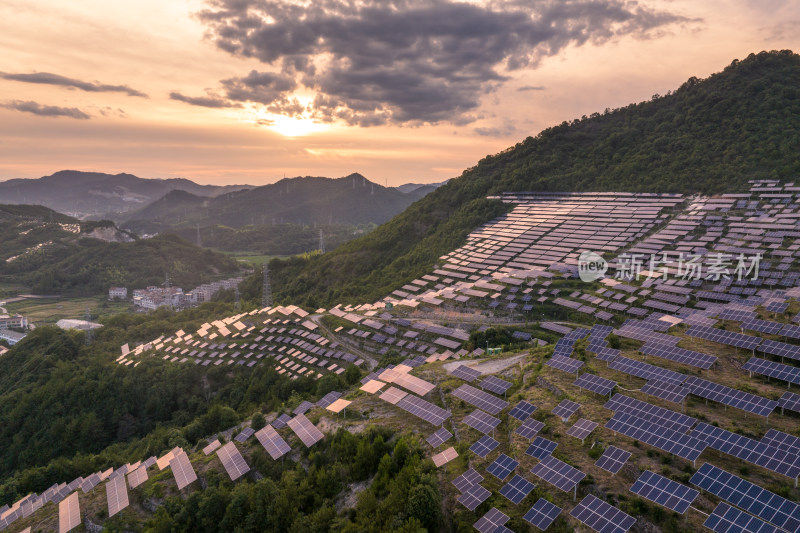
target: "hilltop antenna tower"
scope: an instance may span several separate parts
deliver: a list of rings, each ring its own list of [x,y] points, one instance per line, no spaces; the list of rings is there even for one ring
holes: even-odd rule
[[[238,285],[236,285],[235,288],[235,309],[237,312],[241,310],[240,294]]]
[[[94,340],[94,332],[91,326],[91,314],[88,306],[87,305],[85,315],[85,319],[87,323],[86,327],[87,326],[85,338],[85,342],[86,346],[90,346]]]
[[[264,308],[272,306],[273,302],[272,297],[270,280],[269,273],[268,264],[265,262],[263,265],[263,279],[262,302],[262,307]]]
[[[325,245],[322,228],[320,228],[319,231],[319,248],[322,253],[326,253]]]

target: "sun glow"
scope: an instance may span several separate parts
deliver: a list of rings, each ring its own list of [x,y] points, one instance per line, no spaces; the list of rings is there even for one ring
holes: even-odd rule
[[[310,118],[295,118],[278,115],[271,115],[267,120],[265,126],[275,132],[286,137],[295,137],[304,136],[324,131],[330,129],[331,125],[317,122]]]

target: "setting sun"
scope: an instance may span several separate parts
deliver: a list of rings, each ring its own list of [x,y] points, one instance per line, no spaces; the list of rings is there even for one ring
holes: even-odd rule
[[[272,123],[266,126],[273,131],[287,137],[300,137],[328,130],[331,126],[328,124],[319,123],[309,118],[295,118],[277,115],[272,115],[269,119]]]

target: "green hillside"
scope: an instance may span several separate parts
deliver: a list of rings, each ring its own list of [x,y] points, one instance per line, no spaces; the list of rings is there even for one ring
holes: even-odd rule
[[[0,280],[24,285],[37,292],[88,295],[106,292],[109,286],[145,287],[162,283],[166,273],[175,285],[190,288],[210,280],[216,276],[235,273],[239,267],[234,261],[221,254],[200,248],[174,235],[161,236],[151,239],[136,239],[134,235],[121,231],[110,221],[83,222],[40,206],[0,206]]]
[[[744,189],[749,178],[796,179],[800,171],[800,56],[788,51],[759,53],[736,62],[706,79],[691,78],[675,91],[648,101],[574,120],[545,130],[499,154],[484,159],[368,235],[348,243],[333,252],[305,261],[296,259],[272,264],[274,293],[283,300],[317,305],[374,300],[429,270],[439,257],[459,245],[472,229],[505,211],[504,205],[484,199],[488,195],[509,191],[634,191],[701,193],[735,192]]]

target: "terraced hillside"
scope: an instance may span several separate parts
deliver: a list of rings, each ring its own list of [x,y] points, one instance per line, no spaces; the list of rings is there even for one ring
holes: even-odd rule
[[[439,267],[375,302],[306,311],[296,306],[256,308],[151,339],[141,330],[115,359],[131,375],[163,363],[194,372],[201,368],[267,372],[295,384],[313,380],[333,385],[289,397],[278,409],[254,409],[253,423],[214,433],[193,433],[179,446],[163,446],[155,456],[137,455],[38,490],[3,513],[15,517],[14,528],[54,524],[58,506],[76,495],[86,521],[134,530],[197,529],[217,501],[213,531],[240,520],[285,532],[311,521],[324,531],[382,531],[423,527],[430,531],[469,531],[488,522],[516,531],[604,530],[604,515],[617,531],[729,531],[725,523],[749,524],[747,531],[796,531],[800,524],[800,430],[800,396],[787,387],[800,382],[800,187],[768,180],[752,182],[748,191],[713,197],[618,193],[500,195],[511,212],[471,232],[465,245],[441,258]],[[580,251],[589,248],[603,253],[610,264],[608,275],[589,282],[577,279]],[[289,498],[293,492],[317,494],[285,509],[258,503]],[[344,467],[343,442],[361,451]],[[336,464],[337,483],[322,473]],[[108,494],[127,493],[123,506]],[[392,471],[401,477],[388,491]],[[126,475],[128,486],[113,481]],[[503,351],[486,356],[486,347]]]

